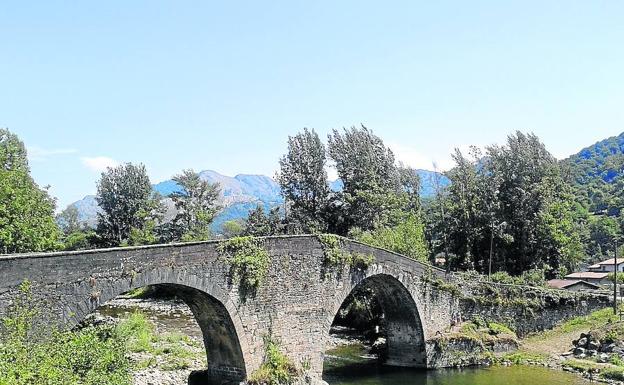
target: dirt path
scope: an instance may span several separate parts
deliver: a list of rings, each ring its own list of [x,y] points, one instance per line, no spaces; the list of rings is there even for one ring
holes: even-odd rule
[[[580,328],[566,332],[551,332],[541,333],[537,335],[531,336],[525,339],[521,340],[521,350],[529,353],[540,354],[547,354],[552,357],[558,357],[562,354],[570,351],[573,348],[572,341],[578,339],[580,334],[583,333],[589,332],[590,328]]]

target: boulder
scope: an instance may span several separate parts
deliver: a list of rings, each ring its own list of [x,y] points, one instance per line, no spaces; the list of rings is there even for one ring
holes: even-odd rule
[[[575,348],[573,353],[574,353],[575,356],[585,355],[586,349],[582,347],[579,347]]]
[[[588,342],[587,347],[588,349],[593,350],[597,350],[600,348],[600,344],[598,341],[592,340]]]

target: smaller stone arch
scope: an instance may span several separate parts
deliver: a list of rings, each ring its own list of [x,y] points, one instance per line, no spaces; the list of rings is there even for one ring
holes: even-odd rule
[[[409,291],[401,281],[391,275],[385,274],[374,274],[361,280],[347,292],[334,309],[331,320],[329,320],[328,325],[332,324],[336,315],[351,293],[361,290],[372,290],[384,314],[384,325],[387,341],[387,354],[382,364],[391,366],[427,368],[427,362],[426,346],[423,326],[417,304]]]

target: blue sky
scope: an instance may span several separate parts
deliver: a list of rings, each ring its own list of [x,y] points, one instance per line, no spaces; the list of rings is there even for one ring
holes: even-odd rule
[[[400,159],[416,167],[429,168],[434,160],[447,169],[452,148],[503,142],[507,134],[517,129],[536,132],[555,156],[564,157],[595,141],[624,132],[624,1],[493,1],[379,2],[357,1],[212,2],[168,1],[42,2],[4,1],[0,7],[0,127],[7,127],[19,135],[29,148],[32,172],[38,183],[51,185],[60,207],[93,192],[102,165],[128,161],[145,163],[153,182],[161,181],[184,168],[213,169],[225,174],[248,173],[274,174],[288,137],[304,127],[313,127],[324,136],[332,129],[364,123],[388,143]]]

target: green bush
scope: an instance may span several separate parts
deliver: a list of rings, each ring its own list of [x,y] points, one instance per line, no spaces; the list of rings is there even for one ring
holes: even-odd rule
[[[219,253],[225,257],[227,262],[231,268],[231,274],[234,280],[240,282],[240,284],[245,291],[254,291],[264,279],[268,270],[270,261],[270,257],[268,253],[264,248],[261,240],[250,236],[244,237],[236,237],[223,242],[219,244],[218,249]]]
[[[520,277],[522,281],[517,283],[524,284],[532,286],[544,286],[546,281],[545,278],[544,270],[538,269],[531,269],[523,272]]]
[[[624,381],[624,368],[619,367],[617,368],[613,368],[605,369],[601,371],[600,376],[606,379],[618,381]]]
[[[491,274],[490,278],[492,282],[507,284],[513,284],[515,283],[515,279],[511,275],[504,271],[501,271]]]
[[[281,352],[277,343],[269,338],[265,338],[265,356],[263,364],[249,377],[248,384],[253,385],[285,385],[293,383],[296,378],[300,375],[300,372],[289,358]]]
[[[6,318],[2,319],[2,329],[0,335],[0,385],[32,385],[36,384],[53,385],[121,385],[131,384],[130,365],[128,360],[125,339],[112,327],[91,327],[76,331],[67,331],[49,330],[45,333],[39,333],[34,322],[39,315],[39,311],[34,305],[30,292],[30,285],[26,281],[21,288],[21,294],[10,309]]]
[[[533,286],[544,286],[546,281],[544,275],[544,271],[540,269],[532,269],[524,271],[520,276],[515,277],[511,275],[504,271],[494,272],[496,273],[491,274],[490,279],[492,282],[506,284],[526,285]]]

